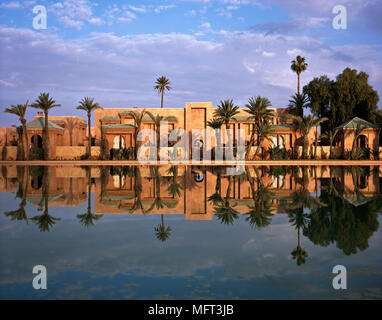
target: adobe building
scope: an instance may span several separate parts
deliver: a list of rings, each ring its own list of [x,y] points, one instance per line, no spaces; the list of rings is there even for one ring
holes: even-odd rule
[[[95,126],[91,128],[92,142],[92,159],[99,159],[100,154],[102,137],[106,138],[109,155],[119,151],[135,147],[134,135],[136,128],[131,112],[141,112],[145,110],[151,113],[154,117],[159,116],[168,121],[168,130],[183,129],[188,133],[190,155],[184,155],[191,159],[192,151],[195,146],[195,139],[192,135],[192,129],[206,129],[208,121],[212,120],[215,109],[211,102],[187,102],[184,108],[107,108],[94,110]],[[58,160],[80,160],[81,156],[85,155],[88,143],[88,133],[86,120],[80,117],[68,116],[49,116],[49,123],[48,130],[51,148],[51,158]],[[268,149],[277,146],[285,149],[293,154],[302,154],[303,137],[294,125],[292,120],[285,108],[273,108],[274,114],[271,120],[274,131],[271,141],[265,139],[261,148],[258,153],[257,159],[269,159]],[[355,118],[350,121],[338,127],[339,133],[336,138],[336,143],[332,150],[337,157],[343,158],[346,151],[351,150],[357,125],[362,125],[366,128],[358,139],[357,145],[372,150],[380,146],[380,139],[381,127],[359,118]],[[18,138],[15,126],[11,128],[0,128],[0,144],[2,159],[11,160],[16,160]],[[237,130],[244,130],[244,142],[247,146],[254,126],[253,121],[248,119],[249,115],[244,108],[240,108],[238,113],[230,123],[230,128],[233,133],[232,140],[235,146],[239,138]],[[30,148],[42,148],[45,121],[42,112],[38,112],[32,121],[27,123]],[[317,135],[316,128],[312,128],[308,135],[309,145],[308,155],[320,158],[329,158],[330,146],[319,146],[315,151],[315,144]],[[149,116],[145,114],[141,128],[156,131],[155,123]],[[251,159],[258,147],[256,134],[254,144],[249,153]],[[222,145],[225,146],[227,135],[225,131],[225,125],[222,125]],[[216,138],[212,137],[211,145],[206,148],[209,152],[216,144]],[[205,142],[204,136],[196,137],[201,148]],[[141,144],[147,146],[153,141],[154,137],[151,137]],[[6,144],[6,152],[2,151]],[[168,153],[170,149],[164,151]]]
[[[135,147],[133,137],[135,128],[135,124],[130,112],[141,112],[144,108],[138,108],[107,108],[95,110],[95,145],[100,146],[103,133],[108,143],[109,148]],[[154,117],[158,115],[168,122],[169,131],[176,129],[183,129],[187,132],[189,137],[192,137],[192,129],[203,129],[207,128],[207,124],[213,117],[214,109],[211,102],[195,102],[186,104],[185,108],[145,108],[145,110],[153,114]],[[285,108],[273,108],[274,114],[271,120],[275,133],[271,142],[267,140],[264,141],[262,149],[259,153],[259,158],[263,155],[267,149],[273,146],[278,146],[292,151],[302,144],[302,136],[293,125],[293,121],[287,113]],[[238,138],[238,130],[244,130],[245,134],[245,145],[248,145],[253,127],[253,121],[248,120],[249,115],[244,108],[241,108],[238,115],[230,122],[230,128],[233,132],[233,141],[235,145]],[[153,121],[147,114],[143,119],[143,123],[141,129],[146,129],[157,130]],[[309,134],[309,140],[311,144],[315,140],[316,130],[314,127]],[[225,125],[222,125],[223,147],[226,143]],[[211,147],[214,147],[215,141],[213,137]],[[204,140],[201,135],[200,140]],[[190,150],[192,149],[190,140]],[[252,152],[253,154],[255,150],[254,147]]]

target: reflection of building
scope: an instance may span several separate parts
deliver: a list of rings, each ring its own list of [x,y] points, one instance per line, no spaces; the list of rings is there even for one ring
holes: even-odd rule
[[[86,201],[89,181],[95,194],[95,202],[94,213],[100,214],[183,214],[187,220],[211,220],[219,205],[212,200],[221,198],[225,206],[229,206],[242,215],[255,205],[253,197],[261,185],[266,188],[271,196],[267,205],[272,214],[287,212],[287,208],[296,201],[299,193],[303,189],[315,197],[319,192],[320,183],[331,178],[337,195],[353,205],[357,206],[381,196],[382,173],[375,175],[374,168],[352,167],[350,171],[345,167],[321,167],[281,171],[273,170],[269,167],[247,167],[248,175],[228,176],[224,167],[218,171],[210,167],[178,166],[176,172],[172,166],[140,166],[138,171],[133,167],[118,167],[92,168],[89,177],[85,169],[78,167],[51,167],[48,194],[48,206],[77,206]],[[27,197],[27,201],[40,208],[44,206],[45,197],[42,176],[44,172],[43,167],[29,167],[29,178],[25,169],[23,176],[16,166],[3,166],[0,171],[0,192],[16,192],[20,184]],[[176,178],[173,173],[177,172]]]

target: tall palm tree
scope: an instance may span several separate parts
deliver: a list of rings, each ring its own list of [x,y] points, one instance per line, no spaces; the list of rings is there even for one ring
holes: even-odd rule
[[[265,140],[272,142],[272,137],[275,132],[275,130],[272,125],[269,121],[263,121],[265,122],[260,122],[260,124],[259,125],[255,127],[255,132],[257,136],[258,141],[258,145],[254,155],[252,159],[256,159],[257,156],[259,151],[262,147]]]
[[[143,121],[144,116],[148,113],[147,112],[144,108],[141,112],[133,111],[129,111],[128,114],[133,118],[135,125],[134,135],[135,151],[135,159],[137,159],[139,146],[140,146],[140,141],[137,140],[138,134],[140,132]]]
[[[223,121],[222,120],[215,117],[212,120],[208,121],[207,122],[207,126],[215,130],[215,135],[216,141],[214,158],[216,161],[216,154],[221,154],[221,157],[218,158],[222,159],[223,158],[222,155],[222,151],[221,130],[221,126],[223,125]]]
[[[94,102],[94,98],[86,97],[79,102],[79,107],[78,105],[76,109],[85,111],[87,113],[88,119],[88,141],[87,152],[91,157],[91,112],[97,109],[103,109],[99,104]]]
[[[248,104],[245,105],[246,109],[245,110],[249,115],[248,120],[253,120],[256,128],[260,125],[261,122],[267,121],[271,119],[275,114],[273,110],[269,109],[271,103],[266,97],[257,96],[256,98],[252,97],[249,99]],[[251,148],[254,142],[255,130],[256,129],[252,128],[249,143],[246,152],[246,159],[248,156]]]
[[[70,142],[70,146],[73,146],[73,131],[78,125],[78,121],[77,119],[72,117],[67,117],[65,121],[65,126],[67,129],[69,134]]]
[[[295,60],[291,61],[291,70],[295,72],[296,73],[298,77],[298,81],[297,92],[299,95],[300,91],[300,74],[306,70],[308,65],[305,60],[305,57],[297,56]]]
[[[297,131],[299,131],[303,137],[303,158],[306,159],[307,157],[307,150],[309,147],[309,136],[308,138],[309,133],[313,127],[317,127],[319,125],[323,122],[329,120],[326,118],[316,118],[311,115],[307,115],[309,116],[302,116],[304,117],[296,116],[292,116],[293,121]]]
[[[49,120],[48,116],[49,110],[55,107],[59,107],[62,105],[60,104],[56,104],[56,101],[51,98],[49,94],[50,93],[40,93],[40,94],[33,104],[32,103],[31,107],[43,110],[45,118],[43,141],[44,159],[49,161],[50,157],[50,150],[49,127]]]
[[[214,112],[214,117],[215,117],[219,120],[224,123],[227,131],[228,143],[229,146],[233,145],[232,144],[231,139],[230,126],[229,122],[236,119],[233,117],[239,113],[239,107],[235,105],[234,104],[232,99],[230,100],[228,99],[224,101],[220,100],[220,105],[218,105]]]
[[[332,153],[333,145],[334,141],[336,136],[339,131],[338,129],[333,130],[335,131],[331,130],[330,130],[322,134],[321,133],[321,138],[324,139],[328,140],[330,147],[330,156],[329,154],[330,159],[333,159],[333,151]]]
[[[363,125],[359,124],[357,124],[357,125],[354,132],[354,137],[352,145],[352,159],[355,160],[357,159],[358,149],[359,151],[358,144],[358,139],[362,134],[363,132],[367,127]]]
[[[166,228],[165,224],[164,223],[164,216],[165,215],[161,214],[161,224],[154,228],[155,234],[157,239],[163,242],[165,242],[170,237],[171,233],[171,228],[170,226]]]
[[[24,105],[22,104],[12,105],[8,108],[4,109],[6,113],[13,114],[19,117],[20,123],[21,123],[23,132],[24,140],[22,139],[20,142],[23,152],[23,160],[28,160],[29,156],[29,149],[28,145],[29,145],[27,130],[26,125],[26,121],[25,117],[27,109],[29,105],[28,99]]]
[[[289,106],[288,104],[287,112],[295,116],[298,116],[303,117],[303,109],[308,107],[310,101],[308,96],[304,93],[300,94],[301,93],[297,93],[291,96],[291,100],[289,100]]]
[[[163,99],[165,90],[170,91],[171,89],[170,85],[171,83],[168,78],[164,77],[166,76],[162,76],[157,78],[155,84],[154,89],[158,91],[158,94],[161,94],[161,108],[163,108]]]

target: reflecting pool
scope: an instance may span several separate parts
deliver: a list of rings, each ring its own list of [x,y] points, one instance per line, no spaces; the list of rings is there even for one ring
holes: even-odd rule
[[[382,299],[382,233],[380,228],[382,207],[382,167],[296,167],[242,167],[235,171],[225,167],[187,166],[167,166],[84,167],[56,166],[2,166],[0,171],[0,299],[292,299]],[[347,290],[335,290],[332,285],[334,265],[344,265],[347,270]],[[47,268],[47,290],[35,290],[32,285],[33,275],[32,270],[38,264]]]

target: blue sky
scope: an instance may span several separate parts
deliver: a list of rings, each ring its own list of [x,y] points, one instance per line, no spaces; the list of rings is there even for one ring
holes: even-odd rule
[[[369,81],[381,96],[382,88],[382,2],[378,0],[325,0],[319,1],[297,0],[222,0],[134,1],[42,0],[32,1],[0,0],[0,106],[4,108],[12,104],[34,101],[40,92],[49,92],[62,107],[51,112],[57,115],[82,114],[74,109],[84,96],[93,96],[103,107],[160,106],[160,98],[153,89],[155,78],[164,74],[171,80],[173,90],[165,96],[165,107],[182,107],[189,101],[211,101],[216,105],[220,99],[232,98],[238,105],[243,106],[251,96],[261,95],[269,98],[275,107],[285,107],[290,97],[296,90],[296,76],[290,70],[290,62],[298,54],[305,56],[308,63],[308,69],[302,76],[302,86],[315,77],[325,74],[333,78],[345,68],[349,67],[367,72],[370,76]],[[333,7],[340,4],[347,8],[347,30],[337,30],[332,27]],[[31,11],[35,5],[44,5],[47,10],[47,30],[36,30],[31,26],[35,14]],[[0,127],[17,122],[17,118],[3,114],[0,120]],[[31,109],[28,113],[28,119],[32,119],[37,110]]]

